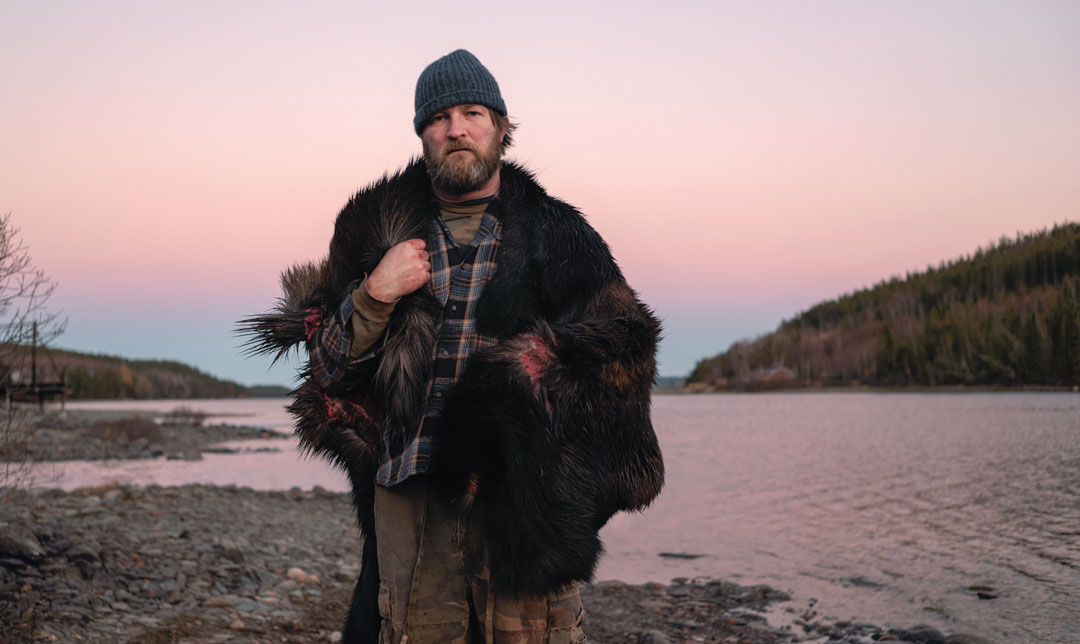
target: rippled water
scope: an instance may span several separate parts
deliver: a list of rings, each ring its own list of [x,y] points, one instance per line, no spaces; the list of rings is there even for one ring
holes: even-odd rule
[[[704,575],[789,589],[800,608],[815,598],[821,614],[893,626],[931,623],[947,631],[972,632],[1004,642],[1080,643],[1080,394],[997,393],[951,394],[789,393],[777,394],[655,397],[654,418],[668,467],[667,487],[656,503],[642,515],[617,515],[604,530],[607,553],[597,577],[635,582]],[[171,484],[192,481],[232,483],[266,489],[314,485],[343,490],[344,481],[317,461],[299,461],[286,441],[280,454],[208,455],[203,462],[158,461],[117,464],[68,464],[61,478],[39,471],[63,487],[100,483],[113,478],[127,482]],[[200,401],[195,405],[212,413],[252,412],[232,422],[288,428],[280,401]],[[981,601],[969,586],[992,586],[999,597]],[[662,552],[702,555],[694,560],[659,557]],[[172,403],[139,403],[166,411]],[[116,402],[95,404],[116,409]]]

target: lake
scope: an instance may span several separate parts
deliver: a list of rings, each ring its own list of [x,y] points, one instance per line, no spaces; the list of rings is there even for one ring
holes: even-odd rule
[[[1080,643],[1080,395],[1065,393],[862,393],[858,392],[656,396],[653,416],[667,465],[667,484],[661,497],[642,514],[615,516],[603,532],[607,553],[598,570],[598,579],[666,582],[675,577],[711,576],[748,584],[764,583],[790,592],[797,609],[811,605],[821,614],[891,626],[929,623],[949,632],[971,632],[1003,642]],[[261,489],[321,486],[344,491],[345,479],[319,461],[300,459],[291,440],[281,440],[282,452],[207,456],[201,461],[80,462],[36,467],[37,484],[70,488],[116,481],[135,484],[230,483]],[[228,422],[290,430],[282,399],[183,401]],[[104,401],[69,404],[74,408],[171,410],[178,401]],[[971,586],[988,586],[997,598],[981,600]],[[693,558],[661,557],[661,552],[700,556]]]

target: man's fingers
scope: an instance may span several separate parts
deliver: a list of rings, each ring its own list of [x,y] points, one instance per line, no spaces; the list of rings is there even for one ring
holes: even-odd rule
[[[407,244],[421,250],[426,247],[426,242],[422,239],[411,239],[401,243]]]

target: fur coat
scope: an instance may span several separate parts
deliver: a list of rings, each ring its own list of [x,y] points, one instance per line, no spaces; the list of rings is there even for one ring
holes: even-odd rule
[[[443,411],[443,427],[431,472],[435,486],[450,498],[463,491],[470,474],[479,478],[471,509],[487,542],[494,582],[506,591],[545,594],[568,583],[591,578],[602,548],[597,532],[616,511],[643,509],[661,491],[664,466],[649,416],[659,323],[626,283],[607,246],[574,207],[548,195],[525,169],[505,161],[501,169],[502,234],[496,257],[498,267],[476,305],[478,330],[500,342],[472,354]],[[346,470],[365,543],[364,565],[351,612],[366,611],[366,598],[377,590],[371,510],[376,449],[382,423],[408,427],[421,420],[441,311],[437,298],[427,287],[399,300],[384,334],[381,357],[352,366],[341,383],[323,389],[306,372],[290,406],[301,445]],[[284,294],[273,312],[243,321],[241,331],[251,335],[251,351],[282,355],[306,340],[324,317],[335,314],[348,283],[372,271],[388,248],[409,238],[427,238],[435,201],[423,162],[416,160],[399,173],[382,178],[356,194],[339,213],[327,260],[288,269],[282,277]]]

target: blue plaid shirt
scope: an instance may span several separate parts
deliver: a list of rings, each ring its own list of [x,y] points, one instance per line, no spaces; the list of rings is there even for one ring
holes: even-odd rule
[[[389,487],[402,482],[410,476],[427,472],[437,439],[437,421],[447,396],[463,370],[468,356],[475,350],[495,344],[497,339],[479,333],[476,328],[475,309],[477,300],[497,268],[495,257],[501,236],[500,203],[495,199],[488,205],[473,243],[476,251],[457,245],[441,216],[434,216],[431,225],[429,252],[432,269],[431,279],[425,287],[436,297],[442,306],[438,337],[433,353],[434,371],[428,384],[423,421],[416,427],[383,427],[375,483]],[[381,339],[357,358],[350,360],[351,332],[350,318],[354,310],[351,292],[360,282],[349,285],[337,314],[324,322],[309,347],[309,358],[312,375],[324,386],[340,381],[349,365],[378,357],[381,352]],[[451,262],[451,255],[465,258],[458,265]]]

